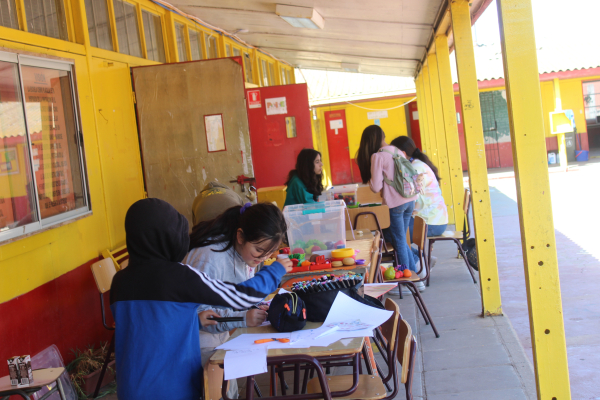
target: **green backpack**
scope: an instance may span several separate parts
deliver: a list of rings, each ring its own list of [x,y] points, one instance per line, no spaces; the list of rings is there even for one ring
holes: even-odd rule
[[[391,154],[393,157],[395,167],[393,181],[388,180],[384,172],[384,181],[398,192],[402,197],[407,198],[413,197],[419,193],[421,188],[417,181],[418,173],[412,165],[410,161],[401,155],[397,150],[393,153],[382,148],[378,152],[385,152]]]

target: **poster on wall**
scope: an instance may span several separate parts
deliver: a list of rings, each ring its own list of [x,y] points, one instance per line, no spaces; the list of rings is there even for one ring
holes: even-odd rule
[[[287,114],[287,106],[286,97],[278,97],[280,98],[265,99],[266,114],[269,115],[283,114]]]
[[[248,101],[248,107],[251,109],[257,108],[261,108],[261,102],[260,91],[258,90],[247,91]]]
[[[217,152],[226,150],[226,146],[224,134],[222,114],[217,114],[215,115],[208,115],[204,116],[205,129],[207,142],[208,152]]]

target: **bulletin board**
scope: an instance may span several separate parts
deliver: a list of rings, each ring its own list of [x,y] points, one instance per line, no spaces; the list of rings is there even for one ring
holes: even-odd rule
[[[226,184],[244,197],[238,184],[232,183],[239,175],[254,176],[248,127],[248,119],[244,97],[244,81],[240,57],[131,68],[136,99],[136,108],[146,191],[149,197],[156,197],[169,202],[192,223],[192,205],[194,199],[208,182],[217,181]]]

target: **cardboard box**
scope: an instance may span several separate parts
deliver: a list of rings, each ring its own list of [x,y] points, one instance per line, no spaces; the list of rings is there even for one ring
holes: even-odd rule
[[[33,381],[33,375],[31,365],[31,359],[30,355],[25,355],[18,357],[18,367],[20,378],[19,385],[21,386],[30,385]]]
[[[20,376],[18,366],[18,356],[14,356],[7,360],[8,364],[10,380],[12,386],[16,386],[19,384],[20,380]]]

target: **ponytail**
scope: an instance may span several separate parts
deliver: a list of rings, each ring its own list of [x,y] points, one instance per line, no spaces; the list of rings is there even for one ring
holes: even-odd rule
[[[267,242],[264,248],[264,255],[272,252],[279,246],[288,228],[283,215],[277,206],[270,203],[260,203],[249,207],[238,205],[230,208],[214,219],[200,222],[194,226],[190,235],[190,243],[189,250],[200,247],[206,247],[214,244],[227,243],[223,249],[212,251],[224,252],[233,247],[237,240],[238,229],[242,230],[244,241],[255,243]]]
[[[438,174],[438,169],[431,161],[426,154],[425,154],[417,147],[412,139],[406,136],[399,136],[393,140],[390,144],[405,152],[408,158],[418,159],[428,165],[434,174],[437,180],[440,181],[441,179]]]

